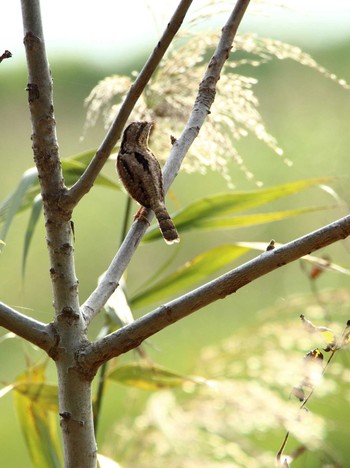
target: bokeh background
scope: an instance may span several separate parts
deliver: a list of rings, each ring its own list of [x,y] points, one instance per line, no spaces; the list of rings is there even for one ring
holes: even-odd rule
[[[349,196],[349,129],[350,95],[348,91],[313,70],[291,61],[274,61],[261,67],[242,69],[242,73],[259,79],[256,91],[267,130],[275,136],[293,166],[288,168],[279,157],[251,136],[238,143],[237,147],[246,164],[265,186],[301,179],[323,176],[335,177],[330,184],[344,203],[339,207],[288,221],[212,235],[206,232],[198,243],[197,233],[184,235],[174,265],[179,265],[207,248],[236,241],[270,241],[287,242],[348,213]],[[48,52],[54,81],[55,111],[61,156],[67,157],[98,146],[105,133],[101,121],[82,138],[85,116],[84,100],[99,80],[112,73],[128,74],[141,67],[165,23],[164,19],[176,2],[154,2],[132,1],[120,8],[113,2],[106,0],[93,7],[81,2],[61,2],[55,5],[43,4],[43,17]],[[310,286],[297,262],[256,281],[233,296],[212,305],[163,331],[151,339],[147,350],[156,362],[179,372],[190,373],[202,348],[234,335],[239,329],[253,325],[260,311],[282,303],[295,294],[310,294]],[[1,17],[0,52],[8,48],[14,56],[0,64],[0,155],[2,166],[0,189],[0,200],[4,199],[15,187],[24,171],[33,165],[30,138],[31,133],[26,92],[27,77],[23,53],[20,10],[18,6],[8,5]],[[248,16],[241,29],[291,42],[310,54],[323,66],[350,83],[350,37],[344,27],[350,12],[346,2],[335,1],[328,10],[312,1],[306,10],[271,7],[261,15]],[[124,193],[95,187],[83,200],[74,214],[76,263],[82,303],[96,285],[96,278],[106,269],[118,246],[126,200]],[[37,228],[30,251],[25,280],[21,276],[21,257],[28,212],[15,218],[0,260],[0,297],[2,301],[46,323],[53,318],[43,222]],[[1,416],[0,439],[6,441],[0,448],[1,465],[11,467],[26,466],[30,464],[10,394],[0,400]],[[170,212],[204,196],[228,190],[220,174],[210,173],[206,176],[181,174],[176,180],[169,195]],[[140,391],[131,398],[127,390],[116,385],[109,388],[104,406],[104,415],[98,442],[100,448],[107,442],[115,420],[125,409],[136,414],[146,398]],[[127,276],[130,295],[172,254],[164,243],[142,245],[132,261]],[[28,363],[39,359],[40,353],[21,341],[13,338],[0,344],[0,379],[5,384],[11,382]],[[296,205],[335,204],[335,200],[323,191],[316,190],[282,201],[280,206],[287,209]],[[350,243],[345,241],[325,250],[334,261],[348,268]],[[348,288],[349,277],[329,273],[319,280],[319,289]],[[232,162],[230,172],[237,190],[251,190],[255,187]],[[340,399],[344,421],[350,413],[344,392]],[[95,337],[103,322],[99,316],[90,330],[90,339]],[[110,177],[116,177],[113,162],[108,162],[103,172]],[[344,442],[350,431],[344,424],[340,430]],[[343,442],[339,449],[345,459],[347,448]],[[48,377],[55,380],[54,369],[48,368]],[[139,316],[151,309],[135,311]],[[295,313],[296,324],[300,314],[298,309]],[[294,313],[288,308],[289,320]],[[339,317],[344,323],[349,317]]]

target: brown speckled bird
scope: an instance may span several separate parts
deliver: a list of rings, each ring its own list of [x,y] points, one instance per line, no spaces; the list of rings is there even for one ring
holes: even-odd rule
[[[164,199],[164,191],[162,174],[160,164],[148,147],[148,138],[154,122],[137,121],[132,123],[125,129],[116,165],[119,176],[130,196],[145,208],[153,210],[158,221],[160,229],[166,243],[170,244],[179,242],[180,239],[175,226],[165,206]]]

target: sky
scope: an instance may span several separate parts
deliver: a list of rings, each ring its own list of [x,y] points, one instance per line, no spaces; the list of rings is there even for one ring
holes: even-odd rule
[[[126,53],[151,47],[156,41],[179,1],[177,0],[100,0],[96,2],[81,0],[41,0],[46,45],[49,55],[56,54],[70,57],[79,55],[93,62],[102,62],[106,60],[128,59]],[[326,46],[331,42],[350,39],[350,0],[263,0],[257,7],[251,2],[241,27],[241,31],[253,31],[265,36],[277,38],[302,47],[306,50],[316,46]],[[7,49],[13,53],[12,66],[24,62],[23,36],[20,1],[8,0],[2,4],[0,19],[0,53]],[[204,0],[194,0],[192,7],[192,14]],[[222,3],[230,5],[235,2],[228,0]]]

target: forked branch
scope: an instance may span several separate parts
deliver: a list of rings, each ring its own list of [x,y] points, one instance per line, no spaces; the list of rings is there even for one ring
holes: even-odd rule
[[[238,0],[231,14],[222,30],[222,34],[217,47],[210,61],[202,81],[199,86],[199,90],[190,117],[182,134],[173,145],[171,152],[163,171],[165,191],[169,189],[179,170],[182,162],[188,150],[197,136],[201,127],[209,113],[215,98],[216,86],[223,66],[229,55],[236,32],[246,10],[250,0]],[[138,245],[148,226],[143,220],[137,220],[132,226],[124,240],[123,244],[112,261],[101,282],[82,306],[82,311],[88,323],[99,312],[116,288],[121,277],[129,263]],[[149,212],[148,219],[152,220],[153,214]]]
[[[175,35],[179,29],[188,10],[193,0],[181,0],[173,16],[167,26],[163,34],[143,68],[130,89],[118,113],[107,134],[90,163],[86,170],[77,182],[69,191],[66,198],[66,203],[72,207],[76,205],[79,201],[92,187],[96,178],[100,172],[120,137],[123,129],[136,103],[167,50]]]

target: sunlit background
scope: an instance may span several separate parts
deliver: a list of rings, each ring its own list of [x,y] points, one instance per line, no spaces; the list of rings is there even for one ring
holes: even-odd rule
[[[130,54],[130,50],[140,51],[140,46],[145,47],[156,40],[166,20],[172,13],[177,4],[177,0],[135,0],[124,2],[121,8],[115,0],[101,0],[97,3],[89,2],[63,0],[59,2],[46,1],[42,3],[42,14],[48,52],[63,57],[83,57],[92,63],[98,62],[104,65],[108,59],[119,63],[120,55]],[[331,2],[312,0],[305,1],[301,0],[259,0],[251,2],[250,9],[255,13],[245,17],[241,27],[243,31],[254,31],[265,36],[274,37],[300,45],[311,47],[328,47],[330,43],[338,43],[349,38],[350,5],[346,0],[335,0]],[[16,59],[6,66],[11,68],[19,58],[23,61],[22,30],[20,2],[7,2],[0,20],[1,28],[0,32],[1,46],[11,50]],[[209,1],[202,0],[193,2],[192,12],[198,10]],[[218,7],[227,2],[217,1]]]
[[[330,185],[345,203],[340,207],[287,221],[241,230],[222,231],[219,236],[206,232],[198,243],[198,233],[183,235],[175,264],[180,265],[207,248],[236,241],[287,242],[346,214],[350,203],[348,165],[350,96],[349,92],[324,76],[295,62],[275,60],[257,69],[246,67],[240,72],[258,79],[256,91],[260,104],[259,108],[269,132],[274,135],[293,165],[289,167],[267,147],[252,137],[242,140],[237,147],[247,166],[267,186],[299,179],[326,176],[336,177]],[[63,0],[59,2],[42,1],[44,32],[54,82],[55,110],[61,155],[67,157],[98,146],[105,132],[101,122],[82,139],[86,111],[84,100],[96,84],[107,75],[117,73],[130,75],[132,70],[139,70],[158,39],[177,1],[145,1],[141,0],[88,2]],[[289,325],[299,331],[299,315],[304,312],[303,305],[288,308],[290,295],[310,294],[310,286],[297,262],[248,286],[235,295],[205,309],[153,337],[145,348],[157,363],[182,373],[205,372],[207,355],[202,348],[230,340],[245,327],[255,327],[263,309],[286,313]],[[291,1],[255,2],[242,24],[241,32],[252,32],[286,41],[302,48],[339,77],[350,82],[350,6],[348,1]],[[21,19],[20,2],[5,2],[0,15],[0,54],[7,48],[14,56],[0,64],[0,156],[2,164],[0,195],[1,201],[13,190],[25,170],[32,166],[29,114],[25,89],[27,81]],[[85,300],[95,286],[97,278],[106,268],[118,247],[126,195],[97,187],[85,197],[75,213],[77,275],[80,281],[81,301]],[[22,244],[28,218],[26,213],[16,219],[6,240],[7,245],[0,257],[0,299],[40,320],[51,321],[52,311],[43,225],[37,228],[28,258],[27,272],[24,282],[21,277]],[[111,449],[115,418],[124,411],[137,413],[150,392],[132,391],[111,384],[104,407],[104,417],[98,439],[99,448]],[[28,466],[29,460],[9,394],[0,401],[1,416],[0,439],[9,441],[0,447],[0,464],[9,467]],[[176,180],[168,197],[170,212],[206,195],[228,190],[221,175],[210,172],[208,176],[182,174]],[[164,243],[141,246],[128,270],[129,293],[133,294],[172,253]],[[41,354],[19,340],[10,340],[0,344],[0,380],[5,383],[11,382],[26,365],[27,360],[36,361]],[[330,437],[343,459],[348,455],[346,441],[349,437],[347,399],[348,382],[343,391],[328,398],[338,399],[336,423],[326,396],[317,408],[331,419]],[[335,205],[337,200],[315,188],[305,199],[303,195],[280,203],[280,209],[313,204]],[[332,273],[319,278],[319,289],[348,288],[349,278]],[[349,264],[349,245],[345,242],[322,251],[346,268]],[[232,162],[228,168],[237,190],[254,190],[255,183],[247,180]],[[224,14],[202,25],[220,30],[224,21]],[[94,338],[103,323],[100,316],[93,325],[89,338]],[[334,307],[335,320],[341,325],[349,318]],[[270,450],[277,448],[283,436],[283,430],[268,445]],[[104,173],[115,178],[113,163],[107,163]],[[319,466],[317,460],[310,459],[294,466]],[[250,340],[253,356],[262,351],[256,341]],[[195,11],[203,2],[193,2],[192,15],[196,15]],[[137,317],[153,308],[134,311]],[[244,354],[242,364],[243,371],[249,358]],[[49,377],[54,380],[54,369],[49,369]],[[239,338],[246,337],[247,328]]]

